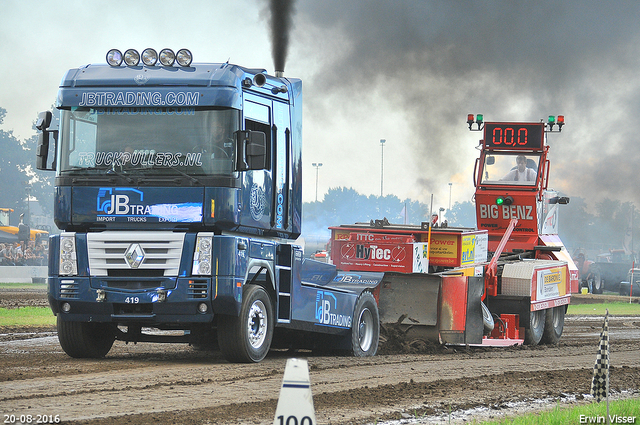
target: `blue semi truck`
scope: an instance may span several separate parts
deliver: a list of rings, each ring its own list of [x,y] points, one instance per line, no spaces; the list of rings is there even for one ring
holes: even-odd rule
[[[48,299],[57,320],[58,337],[63,350],[72,357],[104,357],[115,341],[188,342],[197,345],[217,344],[227,360],[234,362],[261,362],[271,347],[334,348],[362,356],[376,355],[379,333],[379,314],[373,293],[383,274],[338,272],[335,266],[303,258],[302,248],[291,242],[301,234],[301,206],[302,81],[226,63],[192,63],[192,52],[148,49],[142,52],[109,50],[106,64],[94,64],[68,70],[60,83],[55,110],[41,113],[38,118],[37,169],[55,171],[55,221],[61,232],[50,237]]]

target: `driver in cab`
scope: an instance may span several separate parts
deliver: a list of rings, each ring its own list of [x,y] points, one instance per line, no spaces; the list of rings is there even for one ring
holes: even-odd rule
[[[536,181],[537,176],[537,172],[533,169],[527,167],[527,158],[523,155],[518,155],[516,158],[516,162],[517,166],[507,173],[500,181],[517,181],[524,182],[528,181],[532,182]]]

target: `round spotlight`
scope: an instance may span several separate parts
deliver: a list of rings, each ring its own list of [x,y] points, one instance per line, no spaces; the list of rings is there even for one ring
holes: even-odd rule
[[[129,49],[125,51],[124,56],[124,61],[126,65],[131,66],[136,66],[139,64],[140,60],[140,54],[134,49]]]
[[[68,313],[71,309],[71,307],[69,303],[66,302],[61,305],[61,310],[66,313]]]
[[[184,66],[182,67],[187,67],[191,65],[193,59],[192,54],[188,49],[181,49],[177,52],[176,57],[176,59],[179,65]]]
[[[174,64],[175,60],[175,53],[170,49],[162,49],[159,55],[159,59],[162,65],[167,66],[171,66]]]
[[[151,48],[146,48],[142,53],[142,60],[145,65],[149,66],[153,66],[157,63],[158,59],[158,56],[157,51]]]
[[[207,312],[208,311],[208,307],[206,303],[202,303],[198,304],[198,311],[203,314]]]
[[[107,63],[111,66],[119,66],[121,65],[123,60],[123,56],[121,52],[117,49],[112,49],[110,50],[109,50],[106,56]]]

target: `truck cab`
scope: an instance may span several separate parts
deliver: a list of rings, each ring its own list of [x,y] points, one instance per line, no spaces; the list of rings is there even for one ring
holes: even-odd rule
[[[48,288],[49,303],[58,321],[58,336],[62,347],[71,357],[101,357],[107,354],[115,339],[133,341],[209,343],[216,339],[224,356],[230,361],[255,362],[267,356],[276,327],[338,334],[350,340],[352,328],[364,329],[361,322],[350,320],[363,287],[333,291],[334,270],[303,263],[302,248],[291,243],[301,232],[301,174],[302,84],[299,79],[268,75],[264,69],[251,69],[227,63],[192,63],[190,51],[127,50],[124,54],[114,49],[107,53],[107,64],[96,64],[70,69],[61,80],[56,103],[56,120],[52,112],[41,113],[38,120],[39,138],[36,168],[55,171],[55,222],[62,232],[51,237]],[[185,331],[183,336],[174,340],[143,332],[147,328]],[[374,355],[378,341],[370,329],[363,355]],[[325,296],[333,300],[331,315],[316,304]],[[324,326],[323,318],[346,317],[336,326]]]

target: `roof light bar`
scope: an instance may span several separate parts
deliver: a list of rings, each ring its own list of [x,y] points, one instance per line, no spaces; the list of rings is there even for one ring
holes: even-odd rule
[[[117,49],[113,49],[109,50],[106,56],[106,60],[109,65],[115,67],[121,66],[123,62],[128,66],[138,66],[141,60],[145,66],[155,66],[159,60],[162,66],[171,67],[176,62],[183,67],[190,67],[193,60],[193,54],[187,49],[179,49],[176,55],[173,50],[166,48],[161,50],[159,54],[153,48],[147,48],[140,54],[136,49],[127,49],[123,55],[121,51]]]

